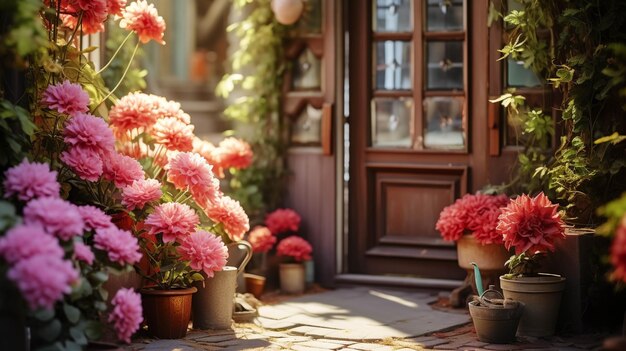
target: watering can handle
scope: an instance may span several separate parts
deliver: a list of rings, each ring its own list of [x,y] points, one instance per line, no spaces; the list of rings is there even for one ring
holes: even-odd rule
[[[252,256],[253,250],[251,245],[248,241],[242,240],[238,242],[237,243],[238,248],[242,249],[246,251],[246,255],[244,259],[241,263],[237,268],[237,275],[240,275],[250,260]]]
[[[474,267],[474,274],[477,291],[479,296],[480,296],[484,293],[484,289],[482,283],[482,279],[479,267],[478,266],[475,262],[471,262],[470,264]]]

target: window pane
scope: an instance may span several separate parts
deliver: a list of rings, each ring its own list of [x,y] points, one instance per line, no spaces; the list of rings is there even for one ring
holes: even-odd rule
[[[295,144],[317,144],[321,143],[321,127],[322,111],[321,109],[317,109],[310,105],[307,105],[305,109],[301,113],[294,122],[292,126],[291,142]]]
[[[381,32],[412,32],[411,13],[411,0],[378,0],[374,2],[374,31]]]
[[[372,146],[377,147],[393,147],[410,148],[412,144],[411,135],[411,120],[413,105],[413,100],[410,98],[401,98],[397,99],[385,98],[374,98],[372,102]]]
[[[427,9],[427,16],[426,20],[427,26],[427,31],[460,31],[464,30],[464,21],[463,0],[428,0]]]
[[[449,150],[462,149],[465,147],[466,134],[464,128],[464,97],[429,97],[424,100],[424,147],[430,149],[445,149]]]
[[[292,62],[293,71],[292,86],[294,90],[320,90],[321,86],[321,60],[318,58],[307,48],[301,53],[299,57]]]
[[[376,89],[393,90],[408,90],[412,88],[411,75],[411,43],[402,41],[384,41],[375,43],[375,71],[376,69],[375,85]]]
[[[541,82],[533,71],[524,67],[523,62],[514,60],[510,58],[507,61],[507,86],[512,87],[536,87],[541,85]]]
[[[463,71],[464,67],[463,58],[463,42],[459,41],[433,41],[427,43],[427,84],[426,88],[431,90],[444,89],[463,89]]]

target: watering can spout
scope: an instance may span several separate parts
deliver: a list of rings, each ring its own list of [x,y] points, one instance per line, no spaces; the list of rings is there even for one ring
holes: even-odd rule
[[[478,266],[475,262],[471,262],[470,264],[474,267],[474,272],[475,282],[478,294],[480,296],[484,293],[484,289],[482,283],[482,279],[479,267]]]

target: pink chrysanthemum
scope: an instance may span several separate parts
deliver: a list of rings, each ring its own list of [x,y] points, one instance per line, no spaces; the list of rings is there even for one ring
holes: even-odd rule
[[[218,149],[211,143],[202,139],[195,137],[193,141],[193,152],[198,154],[205,158],[206,161],[212,166],[212,170],[215,176],[219,178],[224,178],[224,172],[220,162]]]
[[[5,173],[4,188],[5,192],[4,197],[8,198],[16,194],[19,200],[28,201],[35,198],[46,197],[58,197],[60,190],[60,184],[56,181],[57,171],[51,171],[49,165],[45,163],[31,163],[25,158],[20,164],[9,169]]]
[[[139,0],[128,5],[123,12],[123,17],[120,23],[120,27],[137,32],[140,42],[147,43],[152,39],[161,44],[165,44],[163,37],[166,27],[165,22],[162,17],[158,15],[157,11],[153,4],[149,4],[144,0]]]
[[[223,196],[218,199],[205,210],[208,217],[212,220],[218,223],[222,223],[226,232],[233,241],[241,241],[246,232],[250,229],[249,224],[249,219],[239,202],[227,196]]]
[[[88,112],[89,98],[87,93],[83,90],[79,84],[74,84],[67,80],[64,81],[64,82],[48,86],[43,94],[41,102],[47,107],[62,113],[71,115],[78,112]]]
[[[90,150],[104,157],[114,152],[115,139],[111,130],[103,119],[84,113],[76,113],[69,119],[63,132],[65,142],[72,146]]]
[[[82,34],[93,34],[104,31],[104,21],[106,21],[108,15],[107,10],[107,0],[77,0],[78,5],[83,12],[82,17]]]
[[[68,240],[77,235],[83,235],[84,223],[80,214],[75,205],[58,198],[48,198],[41,198],[30,201],[25,207],[23,211],[24,221],[27,224],[41,225],[49,234],[52,234],[63,240]]]
[[[277,255],[282,256],[287,256],[291,257],[298,262],[311,259],[312,247],[307,241],[300,237],[294,235],[286,238],[280,241],[276,248]]]
[[[107,10],[110,15],[122,16],[122,11],[126,5],[127,1],[125,0],[107,0]]]
[[[0,255],[3,256],[8,263],[14,264],[23,259],[26,259],[38,255],[42,255],[53,256],[59,258],[63,258],[64,252],[60,246],[57,239],[44,231],[40,225],[30,224],[32,225],[20,225],[8,230],[4,237],[0,237]]]
[[[143,319],[142,314],[142,305],[140,295],[132,290],[133,289],[122,288],[115,295],[111,302],[113,309],[109,316],[108,321],[112,322],[119,339],[127,343],[131,343],[131,336],[138,330]]]
[[[215,235],[206,231],[198,230],[183,239],[181,244],[177,249],[183,260],[190,261],[190,267],[195,270],[202,271],[210,278],[214,276],[214,272],[222,270],[227,263],[228,251],[221,239]]]
[[[107,228],[113,226],[112,222],[111,217],[98,208],[94,206],[88,205],[83,206],[78,206],[77,208],[85,224],[85,229],[89,230],[93,230]]]
[[[513,200],[502,210],[497,227],[497,231],[503,236],[504,243],[507,250],[514,246],[516,255],[526,252],[529,256],[537,252],[554,251],[554,242],[558,239],[565,239],[564,224],[558,211],[558,205],[552,204],[548,198],[543,192],[532,198],[524,194]]]
[[[121,188],[132,184],[134,180],[144,179],[145,174],[141,165],[139,162],[131,157],[115,153],[114,153],[104,165],[103,178],[110,181],[114,182],[116,187]]]
[[[139,179],[141,180],[136,180],[130,185],[124,188],[122,194],[122,204],[130,210],[134,210],[135,208],[142,209],[144,205],[150,202],[159,200],[162,197],[161,184],[157,179]]]
[[[84,180],[90,181],[94,182],[98,180],[103,173],[103,163],[100,155],[92,150],[75,147],[68,150],[69,151],[64,151],[60,156],[61,161],[65,163],[77,176]]]
[[[218,148],[220,164],[223,168],[231,168],[243,169],[249,167],[252,162],[253,154],[250,145],[244,141],[236,138],[231,137],[225,139],[220,142]]]
[[[123,135],[132,130],[141,128],[146,129],[152,127],[156,121],[157,117],[154,113],[154,98],[146,94],[135,92],[122,97],[111,109],[109,113],[109,121],[115,132],[118,137]]]
[[[75,242],[74,245],[74,255],[75,259],[84,262],[89,265],[92,265],[95,258],[95,257],[89,246],[88,246],[81,242]]]
[[[182,190],[189,189],[195,200],[202,206],[208,206],[207,203],[213,203],[220,195],[219,182],[212,173],[212,166],[207,163],[205,159],[198,154],[187,152],[181,152],[172,157],[166,167],[168,171],[167,180],[173,184],[177,189]]]
[[[277,240],[276,238],[267,227],[261,226],[256,226],[248,235],[248,240],[252,247],[254,252],[267,252],[273,247]]]
[[[194,126],[186,124],[174,117],[166,117],[168,118],[159,119],[153,127],[151,134],[155,142],[155,143],[163,145],[167,150],[184,151],[191,151],[193,148],[193,140],[194,136],[193,134]]]
[[[107,253],[110,260],[123,265],[137,263],[142,257],[137,239],[128,231],[119,229],[113,226],[113,227],[102,229],[97,229],[94,238],[94,247]]]
[[[294,210],[290,209],[278,209],[268,214],[265,219],[265,225],[269,228],[271,232],[275,235],[287,232],[297,232],[299,229],[301,218]]]
[[[73,267],[71,262],[63,260],[55,256],[47,255],[39,255],[21,260],[14,266],[8,270],[7,277],[15,283],[32,311],[41,308],[49,309],[53,308],[54,303],[62,298],[64,294],[70,293],[72,284],[79,278],[79,274]]]
[[[149,215],[145,221],[145,227],[152,236],[158,233],[163,233],[163,242],[168,243],[176,240],[178,237],[185,236],[195,231],[196,227],[200,222],[199,218],[195,211],[187,205],[174,202],[158,205],[154,212]]]
[[[610,261],[613,266],[614,270],[611,275],[613,279],[621,281],[626,282],[626,216],[621,221],[621,222],[616,231],[610,250]]]

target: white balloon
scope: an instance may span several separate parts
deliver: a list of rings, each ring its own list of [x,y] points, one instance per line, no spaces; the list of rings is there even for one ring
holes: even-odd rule
[[[271,7],[274,13],[276,20],[280,23],[286,25],[290,25],[296,22],[300,17],[304,9],[304,5],[302,0],[272,0]]]

